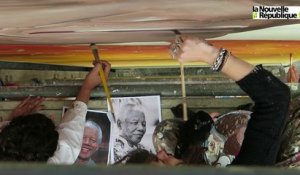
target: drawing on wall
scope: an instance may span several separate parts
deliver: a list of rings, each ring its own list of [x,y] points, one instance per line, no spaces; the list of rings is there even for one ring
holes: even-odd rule
[[[143,96],[141,97],[128,97],[112,98],[112,103],[114,110],[116,122],[113,125],[111,134],[112,144],[110,148],[111,153],[110,160],[109,160],[111,164],[116,162],[120,160],[129,153],[129,152],[139,148],[145,149],[155,153],[155,151],[152,140],[152,135],[154,131],[155,127],[161,120],[161,113],[160,96]]]
[[[111,130],[111,123],[109,118],[106,112],[94,110],[88,110],[86,117],[85,127],[83,136],[83,140],[81,150],[75,164],[90,165],[103,164],[107,164],[109,159],[109,150]],[[63,110],[63,114],[67,111],[68,107],[64,107]]]

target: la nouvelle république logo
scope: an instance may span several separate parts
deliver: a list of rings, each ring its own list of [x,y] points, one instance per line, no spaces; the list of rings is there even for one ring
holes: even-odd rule
[[[252,17],[254,19],[300,19],[300,6],[253,6],[253,10]]]

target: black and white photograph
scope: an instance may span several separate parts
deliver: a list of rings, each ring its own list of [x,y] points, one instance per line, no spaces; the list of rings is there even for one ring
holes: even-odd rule
[[[111,164],[119,161],[130,152],[136,149],[142,148],[150,151],[155,154],[155,151],[152,140],[152,135],[154,131],[155,127],[161,120],[161,111],[160,96],[143,96],[141,97],[129,97],[111,98],[114,111],[116,121],[113,125],[112,129],[112,144],[110,148],[111,154],[111,158],[110,162]]]
[[[88,110],[86,117],[85,127],[84,129],[82,145],[81,150],[75,164],[86,165],[88,165],[107,164],[109,159],[110,131],[111,133],[111,123],[109,118],[106,112],[94,110]],[[67,111],[67,107],[63,107],[63,113]]]

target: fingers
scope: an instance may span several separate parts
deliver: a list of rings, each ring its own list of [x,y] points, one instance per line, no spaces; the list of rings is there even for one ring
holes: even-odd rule
[[[42,105],[42,103],[45,99],[41,97],[35,97],[37,98],[33,98],[30,107],[29,105],[29,110],[31,113],[36,112],[42,109],[44,109],[44,105]]]
[[[93,79],[94,79],[94,78],[99,76],[98,73],[99,75],[99,71],[101,66],[100,62],[98,62],[94,61],[93,64],[94,64],[94,68],[88,73],[85,79],[86,80],[91,79],[89,78]]]
[[[180,36],[176,36],[176,37],[175,41],[170,44],[169,49],[169,53],[172,57],[174,59],[178,59],[181,52],[181,49],[183,48],[181,48],[183,44],[183,40]]]
[[[202,41],[196,37],[186,36],[179,36],[177,35],[174,41],[174,42],[171,43],[169,48],[169,52],[173,59],[178,59],[178,61],[183,62],[182,58],[181,57],[182,54],[189,51],[191,47],[195,47],[193,46],[197,44]]]
[[[111,64],[107,61],[103,60],[99,61],[101,62],[93,61],[93,63],[95,67],[94,69],[97,69],[98,72],[100,68],[101,65],[102,67],[102,68],[105,74],[106,79],[108,79],[110,71],[111,71]]]
[[[28,97],[16,106],[16,108],[28,108],[26,109],[30,108],[30,109],[36,106],[41,105],[41,104],[44,100],[44,98],[37,96],[39,97],[34,97],[30,96]]]
[[[108,69],[109,69],[110,71],[111,67],[110,63],[104,60],[100,61],[101,62],[94,60],[93,63],[94,67],[97,67],[98,69],[98,65],[100,68],[100,64],[102,66],[103,70]]]
[[[94,69],[97,69],[97,71],[100,67],[101,66],[101,62],[93,61]]]
[[[12,111],[8,118],[10,120],[14,119],[13,118],[21,116],[30,114],[38,111],[45,108],[44,107],[42,104],[42,103],[44,100],[44,98],[42,97],[31,97],[29,96],[15,107]]]
[[[85,79],[83,86],[85,86],[85,88],[92,89],[99,85],[101,82],[102,73],[101,75],[103,69],[104,77],[102,78],[107,79],[108,77],[111,69],[111,65],[107,61],[103,61],[95,62],[94,60],[93,64],[95,65],[93,69],[88,73]]]
[[[176,35],[175,39],[175,43],[179,48],[181,46],[184,41],[181,37],[180,35]]]
[[[178,54],[180,49],[176,44],[175,42],[173,43],[171,43],[169,47],[169,53],[173,59],[177,59],[178,58]]]
[[[199,62],[197,61],[204,62],[210,64],[215,58],[216,53],[218,53],[218,49],[204,40],[198,37],[192,36],[181,36],[180,38],[176,37],[175,41],[171,43],[169,51],[173,59],[177,59],[178,61],[182,63],[189,62]]]
[[[299,77],[296,67],[292,65],[289,69],[288,72],[288,82],[293,83],[298,83],[299,79]]]
[[[25,99],[22,103],[22,106],[19,106],[19,110],[29,114],[30,113],[36,112],[41,109],[43,109],[44,105],[43,107],[42,103],[44,100],[44,98],[37,96],[39,97],[29,97]],[[24,102],[26,103],[23,103]]]
[[[101,60],[101,64],[104,71],[108,71],[106,70],[110,71],[111,67],[111,64],[108,62],[103,60],[102,62]]]
[[[17,108],[18,106],[18,108],[23,106],[26,105],[31,98],[31,96],[29,96],[20,103],[15,107]]]
[[[108,62],[106,61],[101,64],[104,65],[104,71],[106,79],[108,79],[111,69],[111,64]]]

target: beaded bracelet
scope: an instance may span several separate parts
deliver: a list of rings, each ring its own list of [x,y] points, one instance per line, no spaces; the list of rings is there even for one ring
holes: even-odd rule
[[[226,49],[222,48],[221,48],[219,52],[219,54],[215,61],[214,62],[211,68],[214,72],[215,71],[219,72],[223,67],[226,61],[229,56],[229,54],[227,53],[229,53]]]
[[[218,72],[221,71],[226,62],[229,57],[231,53],[227,50],[226,51],[225,57],[220,66],[218,70],[217,69]]]

